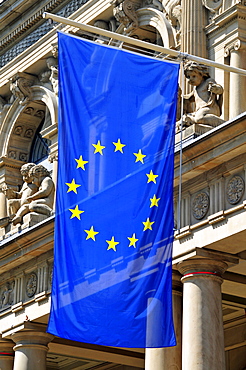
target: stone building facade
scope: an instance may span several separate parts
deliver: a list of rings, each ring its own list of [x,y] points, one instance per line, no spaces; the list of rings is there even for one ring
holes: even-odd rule
[[[174,190],[175,196],[177,229],[175,235],[173,258],[173,309],[178,345],[173,348],[144,350],[111,348],[69,341],[53,337],[45,332],[49,315],[53,256],[54,211],[47,214],[27,212],[20,223],[15,224],[11,221],[7,192],[18,193],[23,182],[20,170],[25,163],[39,163],[50,171],[54,185],[56,183],[57,159],[57,114],[58,98],[57,75],[57,29],[104,43],[130,49],[130,45],[103,38],[99,35],[86,34],[74,27],[56,24],[42,18],[43,11],[49,12],[165,47],[206,58],[225,64],[246,69],[246,2],[237,0],[10,0],[0,0],[0,229],[0,368],[4,370],[85,369],[110,369],[129,370],[145,368],[149,370],[246,370],[246,226],[246,99],[246,76],[210,68],[210,76],[224,88],[221,121],[218,125],[191,124],[182,131],[182,176],[180,182],[180,131],[176,135],[175,174]],[[139,52],[160,58],[168,57],[140,48]],[[186,94],[191,92],[188,85],[183,87]]]

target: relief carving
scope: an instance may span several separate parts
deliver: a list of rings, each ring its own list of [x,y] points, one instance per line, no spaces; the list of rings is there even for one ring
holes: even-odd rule
[[[30,298],[34,296],[37,290],[37,275],[35,273],[31,273],[27,278],[26,285],[26,295]]]
[[[32,138],[34,133],[33,129],[27,129],[25,132],[24,137],[28,138]]]
[[[202,0],[203,5],[210,11],[213,13],[214,13],[222,6],[223,0]]]
[[[138,27],[138,18],[136,12],[136,10],[140,8],[142,6],[142,2],[137,0],[112,0],[111,3],[114,7],[113,13],[117,21],[124,25],[125,29],[128,31],[134,29]]]
[[[0,308],[2,309],[11,305],[15,302],[13,302],[13,297],[14,281],[10,282],[7,282],[3,289],[2,293],[1,294]]]
[[[19,99],[19,104],[23,105],[27,104],[30,101],[31,97],[31,91],[30,87],[33,85],[34,79],[29,75],[25,73],[20,73],[10,79],[10,90],[15,98]]]
[[[199,220],[203,218],[204,218],[208,211],[209,207],[209,197],[206,192],[202,192],[198,194],[197,194],[194,199],[192,205],[192,212],[195,219]]]
[[[162,0],[162,2],[166,16],[169,21],[174,29],[176,34],[176,40],[177,46],[180,46],[181,42],[181,31],[182,13],[181,0]]]
[[[21,135],[23,131],[23,127],[21,126],[16,126],[14,130],[14,135],[20,136]]]
[[[50,70],[50,75],[49,79],[52,85],[53,89],[54,92],[57,97],[58,95],[58,61],[57,59],[53,57],[48,57],[46,61],[47,65]]]
[[[234,176],[233,176],[231,180],[228,182],[226,191],[227,197],[228,202],[233,205],[238,203],[242,198],[244,193],[245,188],[245,184],[243,180],[240,176],[236,175]]]

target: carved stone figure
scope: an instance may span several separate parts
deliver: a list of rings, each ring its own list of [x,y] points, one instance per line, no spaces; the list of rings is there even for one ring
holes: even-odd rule
[[[7,203],[8,207],[8,215],[12,218],[24,204],[28,203],[27,198],[35,193],[38,189],[37,185],[33,184],[32,181],[33,179],[29,171],[36,165],[33,163],[29,163],[23,165],[20,170],[21,174],[23,177],[24,184],[19,192],[17,192],[12,189],[7,187],[3,188],[2,189],[5,195],[8,199]]]
[[[4,308],[8,306],[13,304],[13,299],[12,294],[14,287],[14,282],[10,283],[8,282],[5,286],[3,291],[1,295],[1,306],[0,308]]]
[[[19,73],[10,79],[10,89],[12,93],[15,98],[19,99],[19,104],[24,105],[29,102],[29,101],[31,97],[31,91],[30,87],[31,87],[34,81],[34,78],[25,73]]]
[[[215,127],[225,121],[220,118],[222,112],[223,90],[222,86],[216,83],[216,81],[210,77],[207,66],[191,61],[190,61],[185,64],[184,72],[189,84],[195,87],[192,92],[184,97],[184,106],[185,114],[183,117],[183,124],[185,128],[193,124],[203,124],[211,127]],[[195,105],[195,110],[191,108],[193,102]],[[177,123],[179,129],[180,122]]]
[[[181,40],[181,29],[182,15],[182,11],[181,0],[162,0],[162,2],[166,16],[175,31],[175,34],[177,46],[180,46]]]
[[[53,207],[55,188],[53,180],[52,181],[50,173],[43,165],[36,165],[31,168],[29,172],[29,176],[32,177],[32,183],[39,189],[35,193],[26,197],[26,202],[20,207],[15,216],[12,220],[12,223],[15,225],[22,222],[23,216],[28,213],[33,212],[44,215],[49,216],[53,213]]]
[[[134,29],[138,27],[138,18],[136,12],[136,10],[140,8],[142,4],[140,0],[112,0],[111,3],[114,6],[113,13],[117,21],[124,25],[126,31],[127,30],[128,31]]]
[[[49,79],[52,85],[54,93],[57,95],[58,95],[58,64],[57,59],[53,57],[48,57],[46,61],[47,65],[51,72],[50,75]]]

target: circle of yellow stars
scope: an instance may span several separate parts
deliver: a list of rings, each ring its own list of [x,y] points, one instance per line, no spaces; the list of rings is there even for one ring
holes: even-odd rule
[[[90,240],[96,241],[96,235],[99,234],[99,231],[94,230],[94,226],[91,226],[89,230],[83,230],[86,234],[86,240],[92,239]],[[70,219],[76,218],[81,221],[81,215],[85,212],[82,210],[80,210],[77,204],[74,209],[68,209],[71,213]],[[86,169],[86,165],[90,162],[83,159],[83,155],[80,155],[79,158],[74,158],[77,164],[76,169],[82,169],[84,172]],[[82,185],[76,184],[76,180],[73,178],[70,183],[64,183],[68,186],[67,193],[72,192],[78,195],[77,189]],[[117,142],[111,142],[114,146],[114,152],[119,152],[123,154],[124,152],[123,148],[127,145],[120,142],[122,141],[118,138]],[[102,145],[99,139],[96,144],[91,144],[94,148],[94,154],[98,154],[103,156],[103,151],[106,147]],[[116,241],[113,235],[110,240],[105,240],[108,245],[107,250],[112,250],[116,252],[117,250],[116,246],[120,243]],[[139,149],[137,153],[132,153],[135,157],[135,163],[139,162],[143,164],[147,156]],[[139,240],[134,232],[131,237],[127,237],[129,243],[128,247],[132,247],[136,248]],[[155,185],[157,182],[158,175],[154,174],[152,170],[150,170],[150,173],[146,173],[147,179],[147,183],[153,182]],[[152,230],[152,226],[154,225],[155,221],[151,221],[148,217],[143,223],[143,231]],[[154,207],[158,207],[158,204],[161,198],[157,198],[155,193],[151,199],[150,197],[150,208]]]

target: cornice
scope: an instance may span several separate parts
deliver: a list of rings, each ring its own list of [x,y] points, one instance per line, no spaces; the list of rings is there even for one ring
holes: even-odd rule
[[[45,58],[52,54],[53,44],[57,43],[57,28],[64,30],[62,31],[70,32],[75,30],[75,28],[70,26],[63,26],[57,25],[37,41],[1,68],[0,69],[0,95],[5,96],[10,91],[8,86],[10,78],[19,71],[24,71],[30,73],[36,73],[35,66],[36,64],[40,65]],[[83,23],[90,23],[100,15],[104,11],[108,11],[112,7],[109,0],[90,0],[82,6],[70,16],[70,18]]]
[[[212,23],[206,26],[205,29],[207,34],[211,33],[218,30],[219,28],[228,26],[230,24],[236,21],[244,20],[245,22],[246,18],[246,6],[236,4],[214,18]]]
[[[0,51],[5,48],[5,47],[11,43],[12,43],[20,36],[35,24],[42,20],[42,16],[43,12],[47,11],[49,12],[51,11],[63,2],[63,0],[49,0],[45,5],[41,6],[24,21],[4,37],[0,41]]]

